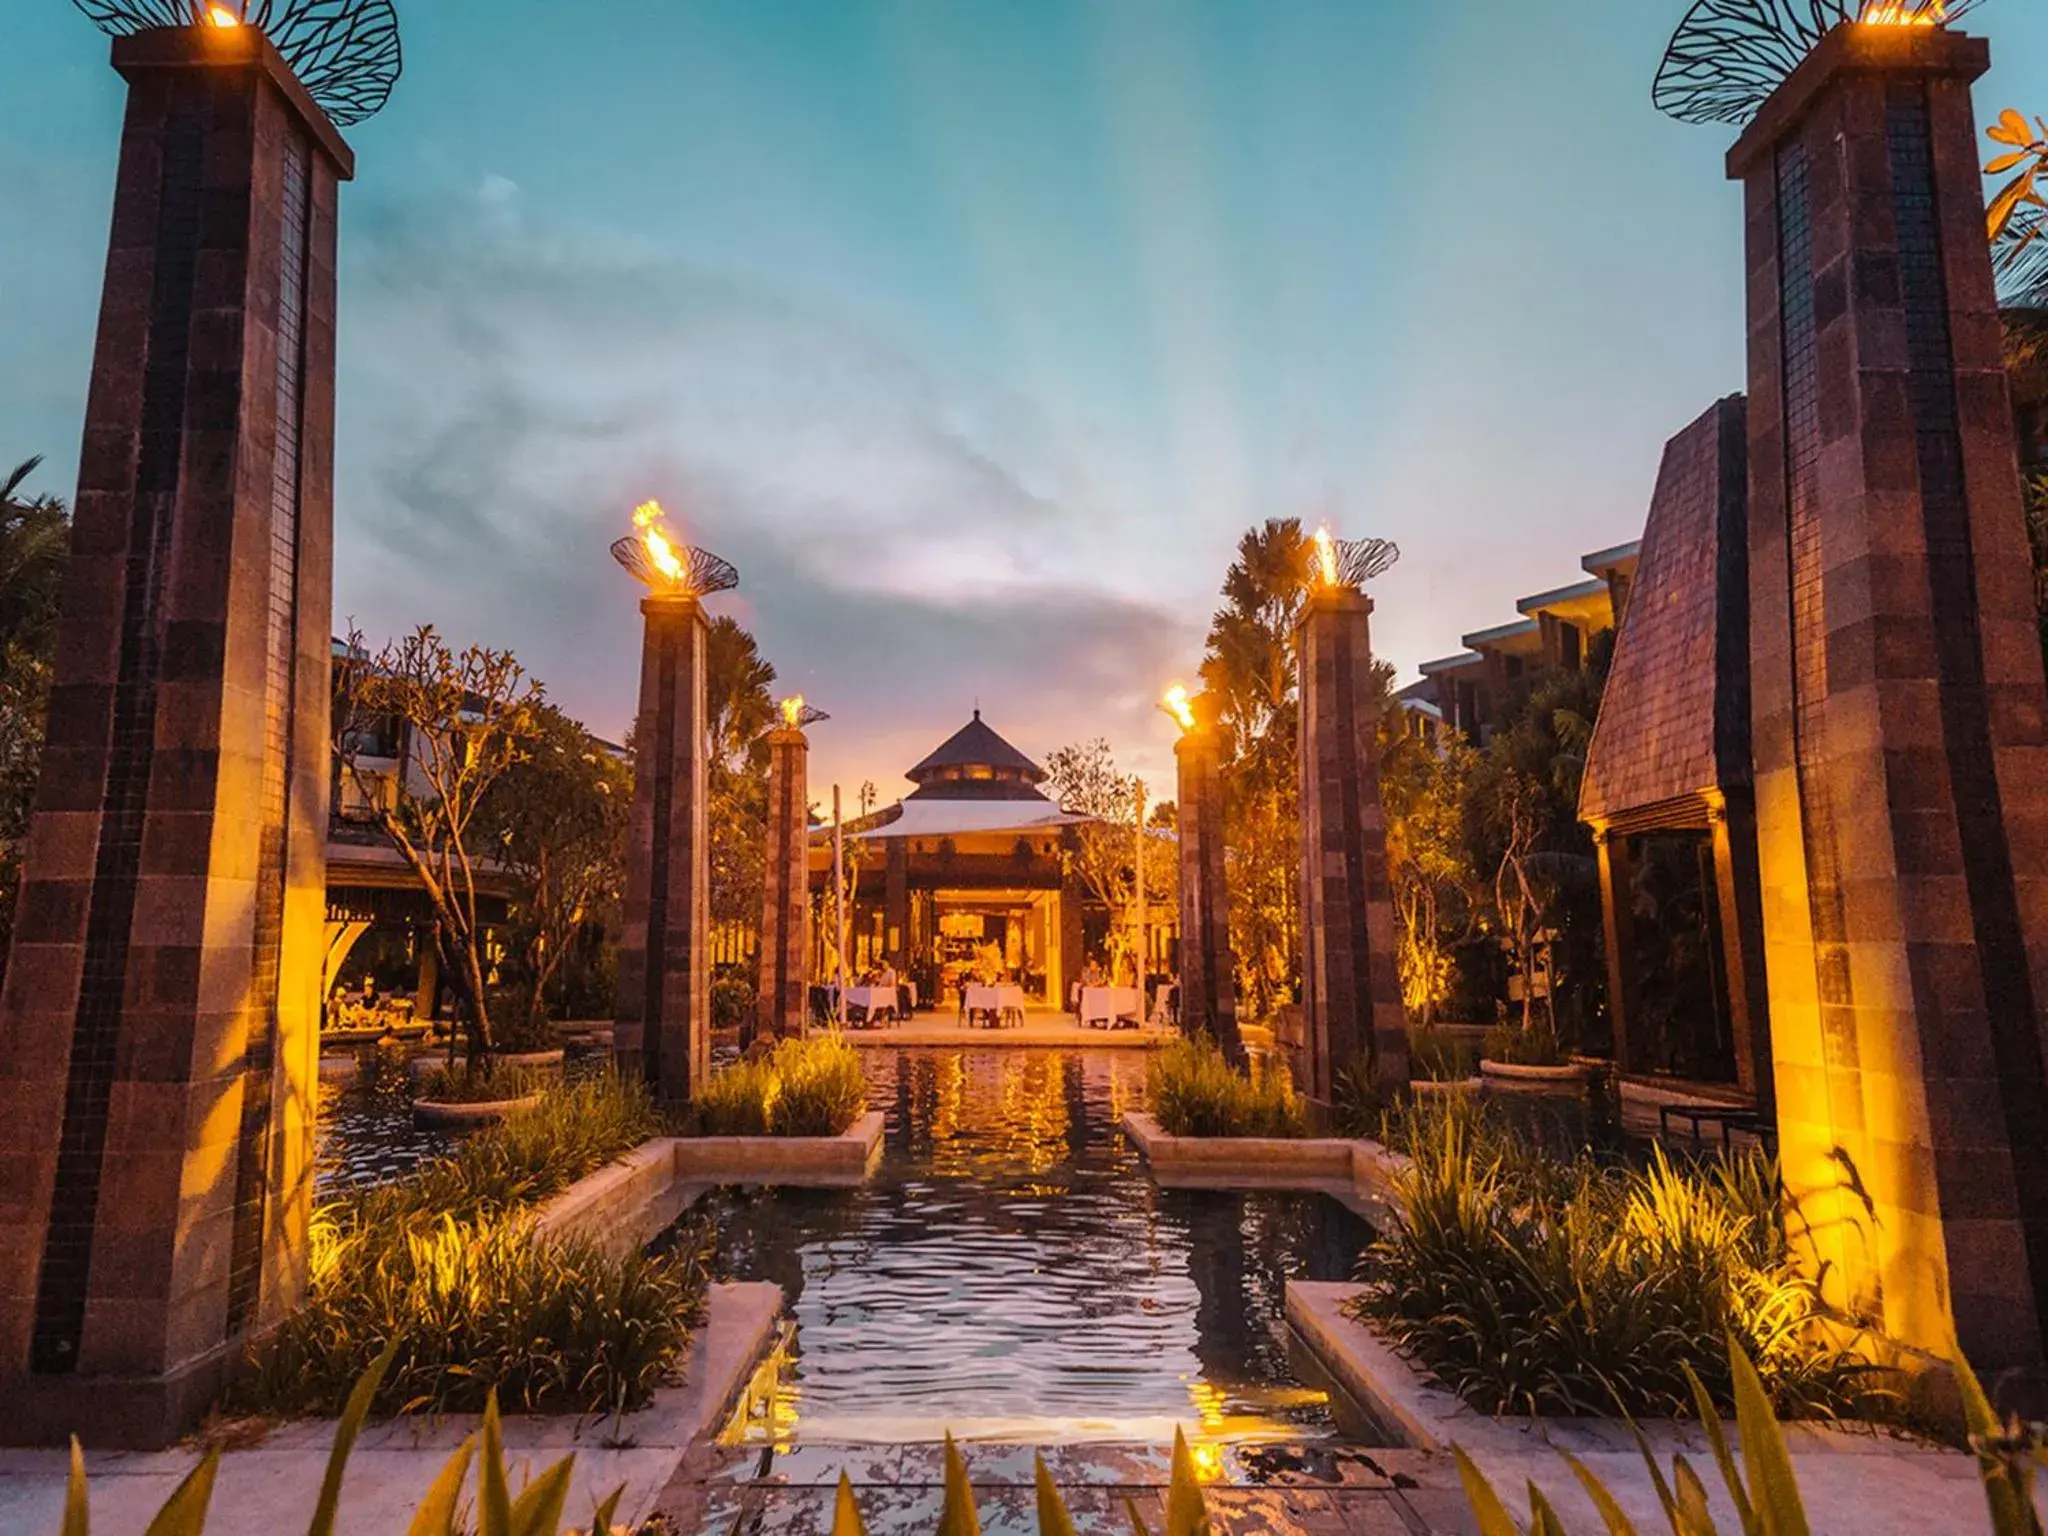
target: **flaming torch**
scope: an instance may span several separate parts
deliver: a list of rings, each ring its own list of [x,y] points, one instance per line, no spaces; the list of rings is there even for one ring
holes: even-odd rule
[[[1166,690],[1160,702],[1160,709],[1174,719],[1184,734],[1197,729],[1197,721],[1189,692],[1183,684],[1175,683]]]
[[[649,499],[633,511],[634,534],[614,542],[610,549],[617,562],[658,595],[695,598],[737,587],[739,573],[729,562],[700,548],[682,543],[672,532],[660,503]]]
[[[787,697],[779,701],[779,708],[784,730],[798,730],[830,718],[828,713],[807,703],[801,694]]]
[[[1312,539],[1316,563],[1313,585],[1324,591],[1357,590],[1390,568],[1399,558],[1399,547],[1390,541],[1378,539],[1346,540],[1334,538],[1326,522],[1317,529]]]
[[[1902,27],[1937,27],[1945,25],[1949,18],[1946,0],[1866,0],[1856,20],[1863,25]]]

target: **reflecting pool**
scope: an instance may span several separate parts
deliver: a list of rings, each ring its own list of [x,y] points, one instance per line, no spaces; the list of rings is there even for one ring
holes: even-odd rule
[[[1334,1435],[1326,1398],[1293,1375],[1284,1340],[1285,1279],[1347,1279],[1371,1231],[1350,1211],[1324,1195],[1158,1190],[1120,1126],[1123,1110],[1143,1105],[1144,1051],[865,1049],[871,1103],[887,1112],[886,1156],[872,1184],[852,1191],[721,1191],[714,1197],[720,1278],[771,1280],[783,1287],[796,1328],[773,1391],[761,1393],[734,1436],[748,1443],[899,1441],[956,1437],[1046,1442],[1170,1440],[1174,1424],[1199,1425],[1204,1443],[1314,1440]]]

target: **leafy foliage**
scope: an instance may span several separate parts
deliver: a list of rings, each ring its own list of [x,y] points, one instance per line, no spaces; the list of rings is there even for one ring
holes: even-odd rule
[[[1506,1065],[1539,1066],[1563,1066],[1567,1058],[1554,1030],[1546,1020],[1527,1028],[1513,1025],[1498,1025],[1486,1030],[1480,1054],[1484,1060]]]
[[[451,1157],[428,1164],[408,1179],[342,1198],[315,1213],[308,1298],[253,1350],[250,1369],[233,1402],[268,1413],[334,1414],[368,1363],[388,1353],[390,1369],[374,1395],[375,1412],[475,1410],[498,1393],[528,1409],[619,1411],[641,1404],[669,1371],[700,1314],[706,1279],[705,1255],[687,1243],[669,1255],[613,1254],[588,1241],[544,1239],[533,1230],[530,1207],[638,1144],[660,1128],[642,1087],[606,1077],[550,1091],[540,1104],[476,1133]]]
[[[1135,936],[1127,917],[1136,902],[1137,854],[1141,842],[1136,820],[1141,779],[1118,770],[1107,741],[1099,739],[1060,748],[1046,759],[1046,788],[1063,810],[1095,818],[1075,828],[1070,859],[1083,888],[1112,914],[1109,942],[1114,957],[1130,955]],[[1149,911],[1178,904],[1178,863],[1173,842],[1152,831],[1143,837],[1145,905]]]
[[[1153,1113],[1169,1136],[1300,1137],[1306,1133],[1304,1109],[1285,1066],[1276,1060],[1256,1063],[1248,1070],[1233,1066],[1213,1039],[1176,1040],[1153,1054],[1147,1066],[1148,1091]]]
[[[757,925],[761,917],[765,878],[768,755],[764,735],[777,720],[777,711],[770,690],[776,678],[775,668],[761,656],[753,636],[730,617],[721,615],[710,622],[706,638],[706,702],[710,915],[715,924]]]
[[[1397,926],[1397,958],[1404,1005],[1425,1028],[1453,993],[1455,948],[1474,928],[1480,899],[1464,834],[1464,801],[1477,765],[1477,753],[1462,737],[1452,733],[1439,748],[1406,733],[1397,705],[1381,731],[1381,783],[1389,877]]]
[[[2016,303],[2048,304],[2048,199],[2041,187],[2048,174],[2048,119],[2037,118],[2031,123],[2019,112],[2008,107],[1985,134],[2003,149],[1983,167],[1987,176],[2012,175],[1995,195],[1987,211],[1987,231],[2001,284]]]
[[[39,466],[40,458],[30,458],[0,480],[0,972],[4,972],[20,878],[20,858],[40,766],[58,607],[68,550],[69,522],[64,503],[50,496],[23,496],[22,487]]]
[[[845,1134],[867,1109],[866,1085],[858,1050],[834,1032],[781,1040],[769,1055],[743,1060],[710,1075],[692,1106],[693,1127],[699,1135],[813,1137]]]
[[[1367,1251],[1360,1270],[1367,1287],[1350,1305],[1476,1408],[1491,1413],[1670,1415],[1692,1409],[1691,1372],[1705,1381],[1711,1402],[1726,1404],[1735,1390],[1724,1347],[1731,1335],[1756,1362],[1773,1401],[1798,1413],[1882,1416],[1892,1408],[1869,1366],[1823,1333],[1818,1289],[1795,1261],[1779,1223],[1776,1170],[1760,1156],[1736,1156],[1698,1168],[1675,1166],[1659,1152],[1646,1169],[1618,1169],[1539,1154],[1491,1126],[1483,1109],[1456,1103],[1412,1114],[1409,1142],[1413,1164],[1396,1186],[1397,1220]]]
[[[518,958],[518,1011],[527,1023],[522,1045],[536,1038],[547,1016],[550,987],[588,929],[600,931],[615,919],[623,888],[625,835],[633,796],[631,767],[558,708],[540,701],[532,707],[532,730],[519,755],[491,787],[479,810],[477,842],[520,876],[522,893],[514,904],[510,937]],[[509,1048],[511,1019],[501,1019]]]
[[[478,859],[484,849],[482,810],[501,778],[525,757],[538,731],[543,691],[509,652],[471,646],[456,654],[431,626],[422,626],[369,657],[358,630],[350,629],[345,659],[337,666],[336,752],[378,824],[420,883],[433,912],[443,974],[455,991],[472,1060],[480,1060],[497,1047],[491,1029],[478,898]],[[365,759],[395,749],[401,755],[401,770],[386,780],[365,766]]]

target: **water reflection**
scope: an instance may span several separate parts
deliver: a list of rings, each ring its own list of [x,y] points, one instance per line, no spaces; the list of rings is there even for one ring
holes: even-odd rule
[[[1199,1423],[1207,1440],[1310,1439],[1329,1432],[1325,1400],[1290,1374],[1281,1329],[1286,1278],[1346,1279],[1369,1233],[1355,1215],[1321,1196],[1157,1190],[1119,1128],[1122,1111],[1143,1102],[1143,1052],[867,1050],[871,1100],[888,1111],[885,1158],[874,1183],[860,1191],[725,1191],[718,1198],[720,1268],[726,1278],[772,1280],[783,1287],[799,1327],[777,1404],[763,1406],[745,1438],[820,1441],[928,1439],[951,1427],[955,1435],[1036,1441],[1170,1438],[1173,1424]]]

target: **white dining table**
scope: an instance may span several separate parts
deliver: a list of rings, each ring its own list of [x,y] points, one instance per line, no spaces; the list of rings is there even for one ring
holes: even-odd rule
[[[846,999],[849,1009],[857,1007],[864,1009],[869,1022],[873,1022],[879,1014],[886,1012],[893,1018],[900,1010],[900,996],[895,988],[878,985],[857,985],[846,988]]]
[[[1143,993],[1136,987],[1099,986],[1082,988],[1079,1013],[1083,1027],[1099,1026],[1112,1029],[1123,1017],[1130,1016],[1134,1021],[1143,1014]]]
[[[965,1006],[970,1017],[977,1013],[988,1014],[992,1024],[999,1024],[1004,1017],[1013,1013],[1021,1019],[1025,1006],[1025,998],[1021,987],[1014,984],[972,985],[965,990]]]

